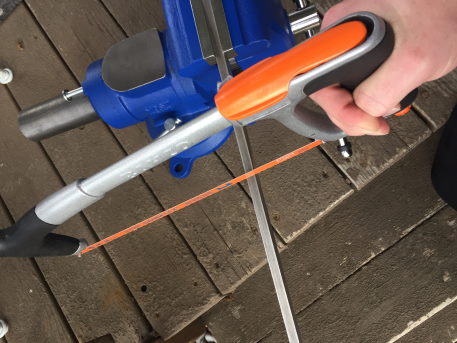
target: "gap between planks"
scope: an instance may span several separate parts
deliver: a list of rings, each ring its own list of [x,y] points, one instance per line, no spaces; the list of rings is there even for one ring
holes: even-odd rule
[[[99,252],[104,256],[106,261],[111,268],[111,270],[116,276],[120,282],[120,283],[124,285],[124,291],[129,295],[139,311],[142,315],[144,320],[149,324],[149,331],[154,331],[153,327],[150,324],[130,289],[127,286],[124,279],[114,262],[110,257],[104,246]],[[47,151],[41,142],[37,142],[37,144],[47,160],[47,161],[62,185],[66,184],[64,179],[55,165]],[[84,212],[80,212],[80,216],[93,236],[98,240],[101,239],[87,217]],[[36,269],[45,282],[46,286],[53,296],[54,300],[58,304],[57,300],[52,292],[46,279],[43,273],[39,267],[35,259],[32,259]],[[16,99],[9,88],[6,85],[7,92],[11,100],[15,105],[18,111],[21,109]],[[14,221],[11,212],[8,209],[8,213],[13,223]],[[6,204],[3,199],[1,199],[6,208]],[[59,305],[59,311],[64,315]],[[66,319],[66,323],[69,325],[70,329],[71,327]],[[73,330],[72,331],[76,338],[76,336]],[[31,13],[32,17],[36,19]]]

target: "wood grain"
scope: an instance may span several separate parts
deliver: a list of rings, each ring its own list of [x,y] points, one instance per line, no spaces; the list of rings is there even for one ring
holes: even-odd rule
[[[247,196],[237,187],[171,217],[181,233],[220,291],[225,294],[230,292],[264,263],[264,255],[255,226],[255,219]],[[177,180],[170,177],[165,165],[157,168],[153,171],[145,173],[144,178],[155,194],[163,207],[170,207],[188,198],[228,180],[232,177],[220,161],[214,156],[208,156],[197,165],[191,177],[185,180]],[[28,3],[49,36],[62,53],[63,57],[71,53],[73,46],[67,45],[61,34],[56,32],[55,25],[60,24],[62,28],[68,25],[77,28],[76,36],[103,42],[108,46],[117,42],[105,31],[114,32],[118,25],[113,21],[109,29],[102,31],[88,31],[89,25],[73,22],[74,18],[89,17],[93,12],[105,18],[100,22],[105,22],[109,14],[92,5],[92,1],[86,1],[83,7],[71,1],[65,0],[58,6],[54,6],[54,12],[50,13],[46,9],[46,2],[30,0]],[[116,137],[127,152],[131,153],[151,142],[141,125],[115,132]],[[93,43],[88,43],[85,48],[90,50],[90,55],[102,57],[107,47],[103,45],[97,46]],[[76,60],[65,60],[70,67],[78,76],[86,66]],[[119,11],[124,11],[124,2],[118,3]],[[78,11],[78,16],[68,15],[72,11]],[[148,12],[153,12],[150,3]],[[79,13],[88,11],[88,15]],[[120,29],[117,34],[122,35]]]
[[[0,319],[8,321],[9,331],[7,337],[9,343],[35,342],[39,343],[60,342],[65,343],[75,342],[74,336],[65,320],[52,295],[31,259],[7,259],[1,258],[0,263]],[[6,228],[12,223],[0,199],[0,228]],[[0,103],[12,104],[4,96],[4,90],[0,88]],[[0,166],[5,163],[0,156]],[[0,105],[2,113],[6,107]],[[0,339],[2,343],[7,341]]]
[[[157,28],[160,30],[166,29],[165,19],[163,15],[162,0],[136,0],[132,1],[110,0],[101,0],[125,32],[130,36],[147,30],[151,28]]]
[[[451,343],[455,343],[457,339],[457,328],[456,324],[457,320],[457,304],[453,303],[435,314],[429,319],[424,322],[421,314],[417,315],[421,317],[414,318],[414,322],[422,322],[419,326],[410,332],[407,333],[396,341],[399,343],[436,342]],[[450,274],[446,273],[443,276],[443,280],[449,281]]]
[[[299,315],[298,320],[306,337],[308,342],[368,342],[377,343],[385,342],[392,343],[397,342],[407,333],[408,329],[427,321],[428,316],[446,309],[449,304],[457,299],[457,287],[455,250],[457,246],[457,214],[453,209],[447,208],[416,229],[402,241],[377,258],[368,266],[343,284],[330,292]],[[287,340],[281,330],[274,330],[272,335],[261,342],[286,342]],[[443,333],[430,333],[433,341],[438,341],[439,336],[443,337]],[[415,342],[426,342],[426,340],[419,340]]]
[[[214,303],[220,297],[214,287],[179,234],[169,221],[164,220],[150,229],[128,237],[107,247],[110,256],[153,327],[165,337],[176,332]],[[21,7],[0,29],[6,49],[1,51],[0,56],[18,73],[10,88],[20,107],[27,107],[60,93],[60,89],[77,87],[76,83],[25,7]],[[125,156],[109,130],[99,122],[80,130],[76,130],[43,142],[46,153],[66,183],[93,173]],[[82,331],[94,330],[101,325],[101,320],[91,320],[89,315],[80,312],[90,309],[99,317],[114,310],[116,319],[109,322],[114,337],[130,334],[132,323],[142,326],[141,311],[134,307],[136,312],[121,311],[123,315],[119,316],[119,308],[133,306],[135,302],[124,288],[123,282],[113,272],[113,266],[99,260],[104,256],[102,249],[93,255],[89,253],[87,260],[103,266],[103,272],[94,268],[90,274],[81,272],[82,276],[87,278],[87,282],[74,282],[74,294],[82,293],[95,299],[91,301],[76,301],[79,310],[65,312],[67,316],[82,316],[86,325],[79,324]],[[137,178],[106,197],[103,201],[87,211],[85,215],[98,237],[104,237],[161,210],[147,186]],[[40,181],[37,186],[41,187],[40,198],[58,189],[60,185],[42,186],[46,182]],[[21,168],[18,162],[16,174],[28,179],[33,177],[33,168],[27,167]],[[100,280],[100,290],[93,292],[87,292],[91,278]],[[37,146],[33,143],[18,139],[25,153]],[[80,230],[79,235],[93,241],[97,238]],[[53,175],[52,169],[43,172],[44,181]],[[13,134],[20,135],[15,122],[9,131]],[[100,337],[108,332],[99,332],[91,338]],[[75,258],[65,262],[82,263]],[[108,306],[106,313],[97,309]],[[56,272],[53,276],[57,279],[62,277]],[[82,322],[82,318],[74,319],[76,323]],[[76,224],[69,222],[68,228]],[[97,306],[91,305],[105,301]],[[19,40],[22,48],[17,47]],[[13,178],[13,174],[4,180]],[[10,116],[17,116],[15,111]],[[25,155],[21,160],[27,161]],[[108,298],[103,300],[104,293]]]
[[[351,278],[369,265],[375,257],[389,250],[417,226],[420,222],[437,212],[444,205],[434,191],[429,176],[431,164],[439,137],[436,135],[423,143],[414,151],[362,190],[356,193],[331,213],[301,235],[282,252],[281,256],[292,297],[297,312],[305,310],[312,304],[320,302],[320,298],[341,283],[343,287]],[[250,343],[258,341],[270,333],[282,328],[282,323],[269,271],[264,268],[238,288],[232,296],[226,298],[202,318],[218,340],[224,341]],[[358,340],[334,340],[340,342],[355,342]],[[361,309],[357,308],[355,313]]]
[[[354,155],[349,159],[343,158],[336,148],[336,144],[327,144],[323,148],[328,155],[359,190],[372,181],[380,174],[392,166],[406,155],[416,146],[430,135],[431,131],[427,126],[414,112],[400,118],[390,118],[391,132],[388,136],[375,136],[351,137],[349,139],[353,147]]]
[[[295,162],[294,167],[282,168],[265,176],[265,191],[272,216],[273,223],[283,239],[290,241],[308,227],[311,223],[319,218],[352,192],[345,181],[325,159],[320,153],[316,152],[310,157],[305,156],[299,162]],[[291,147],[299,147],[307,142],[298,136],[286,143],[279,132],[284,133],[283,129],[271,126],[267,123],[267,127],[261,126],[252,135],[252,141],[256,142],[256,146],[262,147],[262,161],[270,160],[274,157],[279,157],[279,152],[285,153],[290,151]],[[227,215],[233,210],[237,212],[237,217],[244,222],[248,218],[250,224],[246,227],[236,231],[232,237],[219,231],[234,250],[242,252],[236,256],[245,256],[253,263],[242,266],[248,270],[249,275],[264,263],[263,256],[260,265],[257,259],[253,259],[253,254],[236,248],[239,242],[246,242],[246,246],[251,246],[257,249],[258,245],[251,245],[251,238],[244,239],[240,237],[241,232],[252,232],[256,226],[251,217],[245,217],[236,210],[239,200],[234,202],[227,198],[222,201],[227,204],[234,203],[233,208],[227,211]],[[188,183],[185,183],[185,188],[197,192],[196,185],[205,184],[206,189],[211,186],[205,180],[210,179],[218,182],[226,180],[231,176],[219,168],[217,160],[213,161],[213,157],[208,157],[202,162],[197,163]],[[229,167],[231,174],[238,175],[242,173],[238,150],[233,137],[218,152],[225,165]],[[135,29],[131,25],[123,26],[123,8],[122,1],[110,0],[107,6],[115,17],[129,34],[147,28],[140,23],[136,23]],[[140,136],[124,131],[118,135],[125,148],[131,145],[126,141],[128,137],[136,137]],[[160,200],[164,198],[166,190],[159,182],[152,185]],[[201,241],[199,237],[195,239],[182,232],[193,247],[199,257],[200,248],[193,242]],[[210,274],[214,273],[212,266],[203,262]],[[240,282],[231,285],[226,291],[231,291]],[[296,174],[295,166],[301,166]],[[209,213],[211,209],[207,207],[204,212]],[[219,171],[208,177],[213,170]],[[201,170],[198,163],[204,164]],[[297,186],[307,184],[306,188]],[[222,266],[218,260],[215,265]],[[308,204],[303,209],[302,203]],[[231,223],[229,227],[237,227]],[[165,172],[161,177],[166,178]],[[281,181],[277,183],[279,175]],[[244,279],[241,274],[240,281]],[[243,199],[242,204],[247,202]],[[216,223],[211,216],[212,221]]]
[[[414,106],[420,111],[420,112],[431,124],[436,131],[445,124],[455,106],[457,106],[457,70],[454,70],[453,72],[440,79],[433,82],[427,83],[420,88],[420,95]]]
[[[80,260],[76,257],[60,258],[44,258],[36,260],[69,323],[78,338],[86,341],[110,333],[119,340],[136,342],[141,340],[141,336],[149,332],[149,326],[133,299],[107,257],[101,250]],[[0,146],[2,165],[0,169],[0,192],[15,220],[19,218],[47,195],[63,186],[59,176],[45,154],[39,146],[26,140],[17,129],[17,109],[3,87],[1,91],[1,102],[2,124],[0,128]],[[93,242],[96,238],[83,218],[76,216],[57,231],[78,238],[85,238]],[[24,7],[19,7],[0,28],[0,37],[5,37],[8,27],[17,20],[27,26]]]
[[[339,173],[325,158],[320,151],[316,149],[305,154],[265,173],[260,175],[272,222],[286,242],[290,242],[344,199],[351,195],[353,191]],[[293,133],[277,122],[270,120],[266,120],[248,128],[255,164],[259,165],[266,163],[306,144],[309,141]],[[231,137],[227,143],[219,149],[218,153],[235,176],[243,173],[241,160],[235,138]],[[243,185],[247,191],[246,184]]]

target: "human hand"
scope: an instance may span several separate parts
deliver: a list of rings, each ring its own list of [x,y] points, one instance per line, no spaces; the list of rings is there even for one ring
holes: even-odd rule
[[[407,96],[410,92],[424,83],[442,77],[457,67],[457,0],[437,0],[433,2],[425,0],[346,0],[329,9],[324,18],[323,28],[347,15],[355,12],[364,11],[372,12],[383,18],[391,24],[395,32],[396,42],[394,50],[390,58],[371,76],[356,88],[352,94],[337,85],[328,87],[313,94],[311,98],[319,104],[328,114],[332,121],[346,133],[351,136],[367,135],[383,135],[389,133],[389,126],[383,117],[399,111],[399,102]]]

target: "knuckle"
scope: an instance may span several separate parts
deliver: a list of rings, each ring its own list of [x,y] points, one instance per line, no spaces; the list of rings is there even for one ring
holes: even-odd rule
[[[430,58],[430,52],[428,52],[421,46],[412,46],[408,47],[405,47],[402,51],[399,57],[403,62],[405,67],[409,69],[411,72],[418,73],[424,72],[430,69],[429,56]]]
[[[364,92],[359,90],[354,95],[354,100],[357,106],[363,111],[367,113],[372,116],[376,117],[385,115],[389,110],[389,108],[377,99],[379,97],[376,95],[369,95]]]

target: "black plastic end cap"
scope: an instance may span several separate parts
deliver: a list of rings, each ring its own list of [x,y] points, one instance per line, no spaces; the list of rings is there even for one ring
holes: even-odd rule
[[[81,246],[80,240],[67,236],[50,233],[58,226],[42,221],[36,214],[34,207],[24,215],[20,220],[10,227],[0,231],[0,257],[38,257],[67,256],[72,255],[79,251]]]

